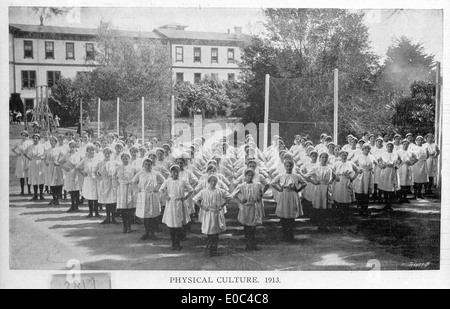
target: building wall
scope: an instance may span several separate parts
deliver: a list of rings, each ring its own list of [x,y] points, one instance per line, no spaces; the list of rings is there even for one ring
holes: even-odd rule
[[[224,68],[226,69],[220,68],[179,68],[173,67],[173,80],[176,81],[176,77],[177,73],[184,73],[184,81],[187,82],[194,83],[194,73],[201,73],[201,80],[208,74],[211,78],[211,74],[218,74],[218,81],[228,81],[228,74],[230,73],[235,74],[235,79],[237,80],[241,71],[238,69]]]
[[[236,46],[218,46],[210,45],[206,46],[198,45],[192,45],[172,44],[171,48],[172,52],[172,71],[174,80],[176,80],[176,73],[184,73],[184,81],[194,83],[194,73],[201,73],[202,80],[207,75],[218,74],[218,79],[222,81],[228,80],[228,73],[234,73],[237,79],[240,70],[237,63],[241,60],[241,49]],[[201,48],[201,62],[194,62],[194,48]],[[177,57],[176,52],[177,47],[183,47],[183,62],[177,62],[176,57]],[[212,48],[218,48],[218,63],[212,63],[211,56]],[[228,49],[232,48],[235,52],[235,63],[228,63]]]
[[[36,89],[22,88],[22,71],[36,71],[37,86],[47,85],[47,71],[60,71],[63,78],[74,78],[78,72],[92,71],[95,67],[89,65],[86,61],[86,43],[93,43],[89,41],[73,41],[51,40],[14,38],[15,59],[16,63],[15,66],[10,63],[10,81],[10,92],[14,93],[14,81],[13,67],[15,67],[16,92],[21,94],[21,99],[34,99],[36,96]],[[33,58],[24,58],[24,40],[33,41]],[[54,42],[54,59],[45,59],[45,41]],[[75,59],[66,59],[66,43],[75,43]],[[10,43],[10,61],[13,61],[12,52],[13,54],[13,47]]]

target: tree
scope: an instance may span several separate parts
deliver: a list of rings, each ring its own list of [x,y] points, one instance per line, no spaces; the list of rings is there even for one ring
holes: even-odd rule
[[[435,105],[436,87],[434,84],[423,81],[413,82],[410,89],[411,95],[407,97],[402,97],[391,109],[393,113],[392,122],[396,131],[403,135],[410,133],[423,136],[429,133],[433,133],[435,128]]]
[[[230,82],[218,81],[206,76],[204,79],[197,83],[192,84],[188,82],[177,83],[174,88],[176,102],[179,114],[185,117],[193,115],[192,113],[202,112],[204,117],[222,116],[226,116],[234,114],[245,106],[243,99],[242,84],[238,82]]]
[[[65,8],[51,7],[32,7],[30,8],[32,12],[40,17],[40,23],[42,27],[44,24],[44,20],[49,20],[55,17],[66,14],[70,9]]]
[[[90,91],[93,97],[99,98],[103,101],[102,108],[103,121],[114,122],[116,115],[116,99],[121,97],[120,125],[125,135],[127,127],[140,127],[141,120],[141,98],[145,97],[145,116],[147,129],[157,130],[161,132],[167,132],[170,124],[170,97],[172,90],[171,61],[168,46],[144,37],[136,38],[129,37],[114,29],[112,24],[102,22],[98,30],[97,43],[95,59],[100,66],[91,73],[91,80]]]
[[[264,103],[265,75],[269,73],[271,77],[287,79],[315,78],[330,79],[334,69],[339,69],[340,74],[340,139],[349,132],[356,133],[364,128],[375,124],[380,121],[366,116],[385,110],[383,99],[378,97],[372,97],[376,88],[376,73],[379,68],[378,57],[371,50],[368,29],[363,22],[364,14],[337,9],[265,9],[264,14],[266,18],[265,26],[268,34],[253,37],[251,43],[245,47],[241,67],[244,81],[248,84],[245,91],[250,107],[246,110],[244,121],[259,123],[264,122]],[[332,112],[332,84],[326,84],[331,90],[325,94],[324,83],[310,84],[310,96],[304,99],[308,106],[308,114],[324,115]],[[283,112],[283,120],[290,122],[299,122],[302,117],[298,111],[298,102],[293,100],[286,103],[287,112]],[[291,126],[284,137],[289,140],[299,133],[299,127]],[[282,112],[282,106],[277,106],[277,111]],[[368,117],[370,122],[364,122]],[[280,90],[282,95],[287,93]],[[382,117],[383,121],[389,117]],[[320,104],[314,103],[320,100]],[[310,116],[308,121],[312,121]]]
[[[426,54],[422,43],[413,43],[411,39],[404,36],[397,40],[388,48],[387,57],[382,68],[380,76],[380,82],[387,91],[404,93],[405,95],[409,95],[411,85],[416,81],[424,81],[433,80],[434,76],[433,71],[435,65],[434,56]]]
[[[83,100],[83,118],[85,119],[89,115],[92,104],[92,98],[88,86],[90,82],[88,75],[80,74],[74,79],[62,78],[51,88],[51,95],[49,99],[49,106],[53,115],[57,115],[61,118],[60,123],[61,126],[75,126],[79,124],[80,106],[80,100]]]

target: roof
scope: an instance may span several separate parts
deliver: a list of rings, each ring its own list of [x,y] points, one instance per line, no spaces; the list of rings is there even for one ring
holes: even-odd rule
[[[24,24],[10,24],[10,26],[19,30],[23,32],[44,33],[55,33],[71,35],[79,35],[96,36],[98,33],[98,29],[80,28],[63,27],[53,26],[26,25]],[[124,36],[131,37],[140,37],[156,39],[161,39],[157,34],[153,32],[149,32],[129,31],[119,30],[118,32]]]
[[[241,36],[236,36],[236,34],[221,33],[209,32],[203,32],[189,31],[159,28],[155,30],[155,31],[170,39],[177,39],[200,40],[211,40],[234,41],[242,41],[245,39]]]

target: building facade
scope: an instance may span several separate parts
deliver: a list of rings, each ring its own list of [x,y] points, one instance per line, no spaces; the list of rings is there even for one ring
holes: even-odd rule
[[[97,29],[74,28],[10,24],[9,29],[9,59],[10,93],[20,97],[25,108],[30,109],[34,108],[37,98],[37,87],[42,86],[52,87],[61,77],[68,78],[74,78],[78,73],[93,71],[99,64],[95,61],[96,39]],[[240,60],[245,37],[241,33],[241,28],[235,28],[235,33],[219,33],[186,31],[186,26],[170,24],[146,33],[139,32],[121,31],[121,35],[147,38],[159,41],[164,44],[169,44],[172,62],[172,70],[173,82],[187,81],[193,83],[197,82],[207,76],[222,81],[237,80],[240,71],[238,64]]]

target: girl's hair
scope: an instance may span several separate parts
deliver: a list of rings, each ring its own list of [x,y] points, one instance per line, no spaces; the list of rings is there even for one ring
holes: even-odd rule
[[[29,137],[29,133],[26,131],[22,131],[21,134],[21,136],[26,135],[24,136]]]
[[[33,140],[35,136],[36,137],[40,140],[41,138],[42,137],[38,134],[33,134],[32,136]]]
[[[144,167],[145,163],[150,162],[151,165],[153,165],[153,161],[150,159],[146,159],[143,161],[143,165]]]
[[[322,152],[319,157],[320,158],[323,156],[327,156],[325,157],[329,158],[329,154],[325,152]]]
[[[293,165],[294,167],[295,164],[293,160],[289,159],[287,160],[285,160],[284,165],[288,164],[288,163]]]
[[[50,136],[49,139],[49,141],[53,141],[52,140],[57,143],[58,141],[56,137],[54,136]]]
[[[216,179],[217,183],[218,181],[218,177],[217,176],[213,174],[214,175],[210,175],[208,178],[208,183],[211,183],[212,179]]]
[[[122,161],[125,156],[129,158],[130,158],[130,155],[128,153],[124,153],[121,155],[121,159]]]
[[[252,169],[247,169],[244,174],[244,176],[246,176],[250,173],[254,175],[253,176],[255,175],[255,171]]]
[[[77,143],[74,141],[71,141],[71,143],[70,141],[68,145],[70,146],[68,147],[77,146]]]
[[[95,152],[95,146],[92,144],[88,144],[86,147],[86,152],[91,151],[89,150],[94,150]]]
[[[169,172],[171,172],[176,169],[179,171],[182,169],[177,165],[172,165],[169,170],[171,171]]]
[[[111,148],[110,147],[106,147],[103,149],[103,153],[110,152],[108,153],[112,153],[113,152]]]

